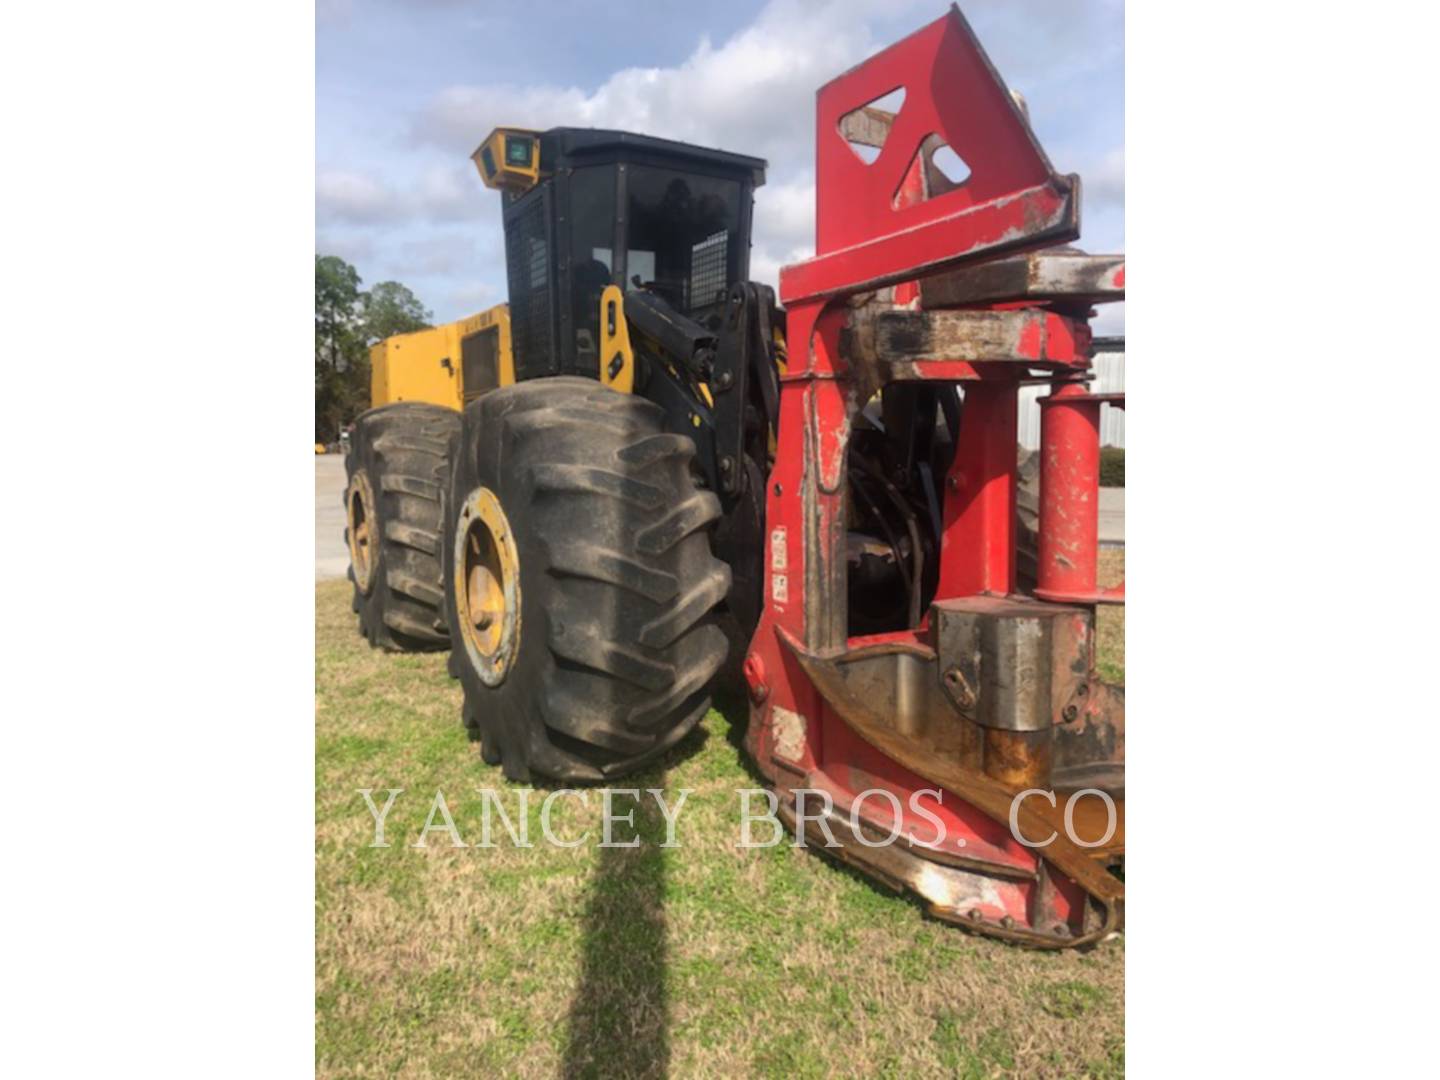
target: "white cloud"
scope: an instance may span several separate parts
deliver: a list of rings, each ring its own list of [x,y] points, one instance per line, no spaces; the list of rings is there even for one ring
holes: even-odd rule
[[[478,174],[470,162],[466,161],[459,165],[439,165],[431,167],[423,173],[415,190],[410,194],[414,212],[428,221],[460,221],[476,219],[485,204]]]
[[[392,219],[399,207],[392,192],[372,178],[354,171],[320,171],[316,178],[317,219],[322,223],[337,222],[370,223]]]
[[[439,93],[415,120],[414,138],[456,153],[469,153],[492,128],[507,124],[542,129],[553,126],[614,127],[767,157],[777,171],[809,164],[813,149],[813,105],[815,89],[875,49],[864,17],[882,6],[857,0],[775,0],[750,25],[717,47],[705,38],[682,64],[669,68],[624,68],[589,93],[575,87],[494,85],[454,86]]]
[[[452,85],[438,90],[410,116],[408,148],[397,148],[393,160],[375,168],[383,182],[352,171],[323,173],[317,184],[317,220],[348,223],[355,229],[406,231],[420,225],[472,223],[489,265],[471,268],[503,283],[498,211],[474,174],[468,156],[494,126],[515,125],[542,130],[557,126],[617,128],[760,156],[769,160],[768,183],[757,192],[751,277],[775,285],[780,266],[814,254],[814,101],[817,88],[890,42],[943,13],[934,0],[772,0],[749,25],[718,44],[703,38],[683,61],[670,67],[623,67],[592,88],[552,81],[523,86],[507,83]],[[1032,110],[1045,110],[1077,153],[1051,152],[1058,169],[1080,171],[1086,183],[1086,208],[1124,213],[1124,146],[1100,153],[1073,114],[1087,98],[1076,92],[1074,80],[1088,81],[1096,71],[1113,71],[1124,44],[1093,8],[1044,0],[971,0],[966,9],[1001,72],[1030,95]],[[425,250],[391,242],[390,251],[415,260],[416,271],[454,278],[465,272],[454,249],[424,244]],[[456,289],[473,298],[474,285]]]
[[[416,180],[402,187],[356,171],[321,170],[316,179],[317,219],[323,224],[343,223],[366,225],[397,224],[409,222],[440,223],[475,220],[481,215],[484,203],[478,196],[484,192],[469,161],[461,165],[435,164],[422,171]]]
[[[815,193],[813,173],[807,172],[788,182],[770,184],[756,195],[754,234],[750,272],[753,279],[778,287],[779,267],[814,255]]]

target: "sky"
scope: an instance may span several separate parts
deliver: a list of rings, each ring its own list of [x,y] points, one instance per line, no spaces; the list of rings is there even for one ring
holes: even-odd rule
[[[339,255],[357,267],[365,286],[391,279],[407,284],[442,323],[506,300],[500,196],[484,187],[469,156],[496,125],[542,129],[565,125],[624,129],[759,156],[769,161],[766,184],[756,192],[751,278],[775,285],[779,266],[814,254],[814,92],[826,81],[947,11],[943,0],[729,0],[724,4],[618,0],[317,0],[316,252]],[[1081,246],[1092,252],[1124,251],[1124,14],[1121,0],[970,0],[960,5],[1004,80],[1026,97],[1031,123],[1057,171],[1079,173],[1084,181]],[[1123,304],[1100,308],[1097,333],[1123,333]]]

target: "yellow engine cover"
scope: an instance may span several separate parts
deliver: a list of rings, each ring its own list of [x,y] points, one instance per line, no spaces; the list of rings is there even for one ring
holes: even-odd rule
[[[403,401],[427,402],[458,410],[469,400],[490,389],[515,382],[508,305],[503,304],[458,321],[425,330],[391,337],[371,347],[371,407]]]

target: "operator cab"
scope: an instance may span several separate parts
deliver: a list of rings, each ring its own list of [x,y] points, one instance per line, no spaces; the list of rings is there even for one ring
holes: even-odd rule
[[[640,288],[664,299],[674,310],[715,331],[727,288],[748,278],[754,188],[764,183],[766,163],[762,159],[619,131],[567,128],[538,132],[504,128],[495,130],[472,156],[486,185],[502,191],[512,342],[516,381],[554,374],[599,375],[600,295],[611,283],[630,293]]]

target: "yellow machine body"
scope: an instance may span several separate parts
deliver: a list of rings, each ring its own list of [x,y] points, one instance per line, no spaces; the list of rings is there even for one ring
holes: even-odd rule
[[[427,402],[459,410],[470,400],[489,389],[510,385],[515,381],[508,305],[501,304],[482,312],[442,326],[390,337],[371,348],[371,407],[403,401]]]

